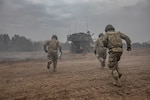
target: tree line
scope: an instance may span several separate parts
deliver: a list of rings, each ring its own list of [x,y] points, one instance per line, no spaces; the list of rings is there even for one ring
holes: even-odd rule
[[[30,51],[39,51],[43,50],[43,42],[38,42],[32,41],[23,36],[15,35],[11,38],[10,38],[8,34],[0,34],[0,51],[3,52],[13,52],[18,51],[16,52],[21,51],[25,52]]]
[[[135,48],[150,48],[150,40],[149,42],[145,42],[141,43],[137,42],[136,43],[132,43],[132,47]]]
[[[33,41],[29,39],[26,38],[26,37],[18,35],[14,35],[11,39],[10,36],[7,34],[0,34],[0,52],[23,52],[38,51],[43,51],[43,47],[44,41]],[[141,43],[137,42],[136,43],[132,43],[132,48],[150,48],[150,40],[149,42],[145,42]],[[70,48],[70,44],[66,43],[60,43],[62,44],[62,48],[65,50],[69,50]],[[126,47],[126,44],[124,44],[124,47]]]
[[[145,42],[141,43],[138,42],[134,43],[131,44],[132,48],[150,48],[150,40],[149,42]],[[123,47],[127,48],[126,47],[126,43],[123,43]]]

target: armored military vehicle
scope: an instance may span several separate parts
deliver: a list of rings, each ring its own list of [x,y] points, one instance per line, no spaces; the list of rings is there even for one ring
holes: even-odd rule
[[[93,42],[90,32],[88,31],[87,33],[81,32],[72,34],[67,36],[67,41],[71,41],[71,52],[76,53],[83,53],[92,51],[93,45],[94,42]]]

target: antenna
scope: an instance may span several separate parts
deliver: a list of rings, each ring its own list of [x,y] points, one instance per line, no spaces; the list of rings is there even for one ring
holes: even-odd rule
[[[71,28],[69,31],[70,35],[71,33]]]
[[[88,24],[88,16],[87,14],[87,18],[86,22],[87,20],[86,25],[87,31],[89,31],[88,26],[89,22]]]
[[[89,30],[89,4],[87,4],[87,11],[86,22],[86,26],[88,32]]]

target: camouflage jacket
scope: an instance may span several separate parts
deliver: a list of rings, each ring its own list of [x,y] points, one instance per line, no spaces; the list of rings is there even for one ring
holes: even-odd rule
[[[99,52],[103,52],[107,50],[105,46],[104,48],[104,45],[103,40],[104,36],[102,36],[96,40],[95,49],[95,50]]]
[[[44,45],[44,50],[50,52],[57,52],[59,50],[61,53],[61,48],[62,48],[59,41],[55,39],[51,39],[51,40],[46,42]]]
[[[122,40],[120,39],[124,39],[126,41],[127,47],[131,47],[131,42],[130,38],[126,35],[120,32],[109,31],[105,33],[103,40],[103,42],[106,48],[107,47],[109,50],[109,52],[123,52],[123,47]]]

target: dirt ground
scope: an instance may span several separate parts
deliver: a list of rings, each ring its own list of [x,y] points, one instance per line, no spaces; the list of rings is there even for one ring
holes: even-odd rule
[[[46,60],[44,52],[34,53],[28,54],[35,58],[37,57],[41,57],[41,59],[32,59],[32,58],[18,61],[13,59],[13,57],[10,57],[9,61],[1,61],[0,66],[0,100],[150,100],[150,49],[134,49],[130,52],[124,51],[120,63],[119,61],[120,70],[123,75],[121,79],[122,87],[117,87],[112,85],[113,80],[110,74],[110,71],[107,66],[102,70],[100,64],[96,57],[93,53],[83,54],[73,54],[66,51],[63,52],[63,58],[58,63],[57,72],[53,73],[52,65],[50,71],[46,67]],[[21,55],[20,52],[17,56]],[[40,54],[42,56],[36,56]],[[27,54],[23,54],[26,55],[27,57]],[[8,54],[11,55],[11,53]]]

